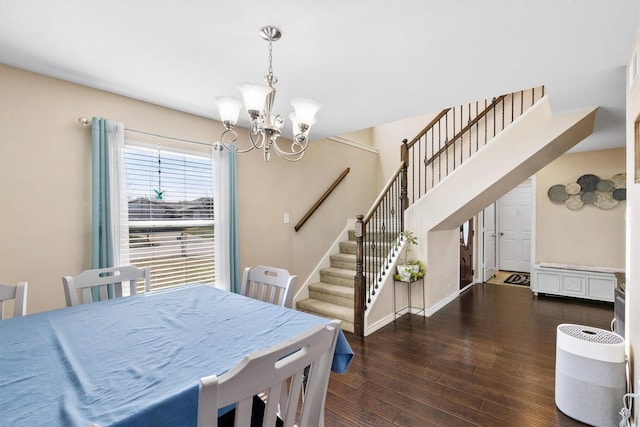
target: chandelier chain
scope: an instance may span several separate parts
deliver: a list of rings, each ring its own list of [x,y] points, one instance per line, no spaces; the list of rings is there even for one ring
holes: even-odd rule
[[[273,87],[273,84],[277,83],[277,79],[273,74],[272,59],[272,40],[269,40],[268,47],[268,62],[269,64],[267,77],[266,75],[265,78],[266,81],[270,87]]]

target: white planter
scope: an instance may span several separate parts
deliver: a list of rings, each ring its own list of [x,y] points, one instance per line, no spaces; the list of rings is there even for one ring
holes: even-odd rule
[[[397,265],[397,274],[402,277],[401,278],[402,281],[407,281],[407,282],[411,280],[412,272],[414,271],[414,267],[418,267],[419,269],[419,266],[407,265]]]

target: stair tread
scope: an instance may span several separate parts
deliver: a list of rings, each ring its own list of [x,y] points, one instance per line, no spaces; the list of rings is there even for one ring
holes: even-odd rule
[[[318,313],[327,314],[336,318],[353,321],[353,308],[346,307],[338,305],[315,299],[308,298],[297,302],[296,307],[299,311],[301,309],[310,311],[314,313]]]

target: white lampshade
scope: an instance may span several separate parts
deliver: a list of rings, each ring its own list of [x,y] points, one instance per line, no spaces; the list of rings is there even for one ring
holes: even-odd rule
[[[236,98],[229,96],[220,96],[213,99],[217,105],[219,109],[221,121],[224,122],[229,121],[232,126],[236,124],[239,116],[239,112],[242,106],[241,101]]]
[[[309,132],[309,128],[307,128],[304,132],[300,129],[299,124],[300,122],[298,121],[295,113],[290,113],[289,117],[292,123],[293,132],[294,136],[298,134],[302,133],[307,136]],[[315,124],[316,120],[314,119],[312,123],[308,124],[309,127]]]
[[[264,108],[266,97],[273,89],[265,84],[246,82],[238,84],[238,88],[241,92],[243,97],[245,108],[248,112],[252,110],[257,111],[262,111]]]
[[[305,124],[309,126],[315,123],[315,115],[320,108],[320,104],[314,100],[301,98],[291,100],[291,105],[295,108],[296,121],[301,124]]]

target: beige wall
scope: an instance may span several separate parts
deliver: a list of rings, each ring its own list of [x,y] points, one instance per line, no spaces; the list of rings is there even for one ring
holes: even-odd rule
[[[626,202],[621,202],[615,208],[603,210],[591,205],[586,205],[578,210],[570,210],[565,205],[552,202],[547,195],[549,187],[558,184],[565,185],[574,182],[583,174],[594,174],[603,179],[609,179],[614,175],[625,172],[625,148],[580,153],[566,154],[551,163],[536,174],[536,244],[535,263],[546,262],[624,269],[625,259],[625,218]]]
[[[0,191],[2,195],[0,230],[0,281],[10,283],[25,280],[29,282],[28,312],[43,311],[64,306],[61,276],[80,272],[90,265],[90,144],[90,128],[78,125],[78,117],[99,116],[122,122],[129,128],[180,138],[214,143],[223,128],[218,122],[6,66],[0,64],[0,128],[3,132],[0,144]],[[346,224],[346,219],[365,211],[375,196],[375,188],[367,183],[376,181],[376,154],[332,141],[313,142],[302,162],[293,164],[275,158],[266,166],[260,153],[239,154],[238,161],[241,254],[240,267],[261,263],[283,266],[304,279]],[[298,234],[293,229],[295,223],[345,168],[351,166],[351,173]],[[283,224],[283,213],[290,213],[291,224]]]
[[[627,107],[627,156],[626,160],[627,182],[627,188],[626,267],[626,301],[625,308],[626,316],[625,320],[627,353],[632,371],[632,391],[636,393],[640,392],[639,382],[640,378],[640,369],[636,363],[636,356],[640,351],[640,311],[635,307],[640,307],[640,256],[640,211],[640,183],[634,183],[635,169],[635,158],[637,150],[634,146],[637,141],[634,124],[640,120],[640,86],[636,80],[634,87],[628,88]],[[637,37],[630,56],[631,57],[640,44],[640,37]],[[634,425],[638,425],[638,402],[635,401],[636,417]]]
[[[435,112],[377,126],[372,129],[373,145],[379,150],[380,156],[380,180],[378,184],[381,190],[392,175],[400,163],[401,147],[403,138],[410,141],[440,112]]]

